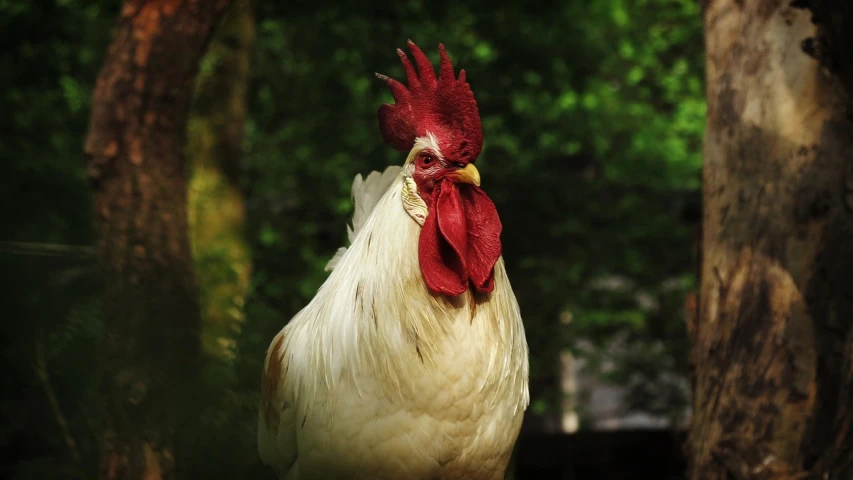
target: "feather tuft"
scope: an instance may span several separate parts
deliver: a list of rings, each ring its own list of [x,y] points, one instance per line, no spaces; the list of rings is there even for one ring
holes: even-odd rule
[[[347,226],[349,244],[352,243],[376,205],[402,171],[402,166],[389,166],[383,172],[373,171],[364,180],[361,174],[356,175],[353,184],[351,194],[354,204],[354,210],[352,222],[352,226]],[[325,271],[332,271],[346,252],[348,247],[340,247],[325,267]]]

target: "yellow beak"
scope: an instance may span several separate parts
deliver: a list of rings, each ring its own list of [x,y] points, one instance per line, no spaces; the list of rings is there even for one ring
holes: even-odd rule
[[[476,167],[472,164],[468,164],[468,165],[461,169],[456,170],[452,175],[453,178],[460,182],[465,183],[472,184],[479,187],[481,183],[480,174]]]

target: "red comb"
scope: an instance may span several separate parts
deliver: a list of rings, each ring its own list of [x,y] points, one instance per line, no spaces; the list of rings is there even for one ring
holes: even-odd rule
[[[385,142],[397,150],[408,151],[413,147],[416,138],[425,136],[428,131],[435,136],[444,156],[454,162],[473,163],[482,149],[482,130],[477,105],[463,69],[455,79],[452,63],[443,46],[439,44],[440,60],[440,77],[436,78],[434,69],[428,58],[410,39],[408,44],[417,67],[417,71],[403,51],[397,50],[406,73],[408,88],[398,81],[377,73],[378,78],[387,83],[396,104],[383,104],[378,111],[379,126]]]

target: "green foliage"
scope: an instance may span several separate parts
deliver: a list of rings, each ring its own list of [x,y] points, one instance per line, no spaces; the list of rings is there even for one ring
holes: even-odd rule
[[[329,6],[303,1],[257,3],[257,38],[253,57],[242,177],[254,268],[243,327],[237,337],[233,365],[210,364],[204,373],[209,391],[198,395],[209,399],[200,413],[206,430],[198,435],[198,460],[206,477],[270,478],[270,473],[258,465],[254,446],[259,377],[264,354],[275,332],[310,299],[327,276],[322,267],[344,241],[351,208],[349,193],[353,176],[403,162],[403,155],[382,144],[374,116],[379,105],[392,99],[373,72],[404,77],[394,50],[411,37],[437,62],[437,44],[443,41],[458,68],[465,68],[480,106],[486,146],[478,163],[485,189],[498,206],[504,227],[504,254],[525,319],[532,354],[534,413],[548,414],[558,404],[553,378],[558,350],[569,347],[594,371],[612,381],[631,386],[635,405],[667,411],[686,402],[672,378],[686,372],[686,341],[683,329],[682,295],[693,287],[692,230],[683,213],[697,208],[704,114],[701,18],[696,0],[605,0],[543,3],[429,2],[414,0],[377,5],[351,1]],[[0,132],[0,171],[6,177],[0,196],[7,208],[2,210],[3,240],[92,245],[88,188],[81,150],[93,84],[120,2],[61,1],[32,3],[0,1],[0,35],[14,52],[0,57]],[[8,276],[3,292],[12,299],[11,321],[4,322],[6,364],[14,365],[5,381],[15,394],[3,399],[0,438],[23,460],[3,475],[16,478],[75,476],[65,471],[92,471],[97,462],[97,347],[100,337],[96,277],[91,261],[24,257],[0,252]],[[33,344],[44,330],[51,376],[83,458],[83,465],[73,465],[32,368]],[[56,463],[51,475],[35,473],[49,461]],[[215,249],[199,261],[219,263]]]

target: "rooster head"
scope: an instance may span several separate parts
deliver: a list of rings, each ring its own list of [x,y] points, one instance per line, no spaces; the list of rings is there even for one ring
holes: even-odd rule
[[[480,175],[474,164],[482,148],[482,129],[476,102],[463,70],[456,76],[451,62],[443,46],[439,44],[440,62],[439,78],[425,54],[410,40],[408,44],[414,59],[414,66],[402,50],[397,49],[407,77],[407,86],[387,76],[376,74],[389,88],[396,103],[382,105],[378,112],[380,130],[386,143],[398,150],[409,152],[406,171],[409,175],[404,185],[404,205],[423,205],[425,214],[410,214],[423,226],[419,238],[418,253],[421,270],[428,288],[435,293],[456,296],[471,288],[485,294],[494,289],[494,266],[501,254],[500,234],[502,227],[494,204],[480,187]]]

